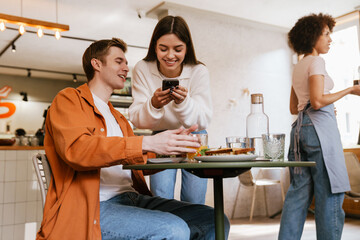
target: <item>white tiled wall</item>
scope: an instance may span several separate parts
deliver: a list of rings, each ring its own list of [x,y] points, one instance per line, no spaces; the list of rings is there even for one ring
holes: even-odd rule
[[[0,240],[18,240],[35,239],[35,235],[40,225],[42,218],[42,208],[41,197],[38,184],[31,160],[32,157],[39,152],[43,152],[43,150],[0,150]]]

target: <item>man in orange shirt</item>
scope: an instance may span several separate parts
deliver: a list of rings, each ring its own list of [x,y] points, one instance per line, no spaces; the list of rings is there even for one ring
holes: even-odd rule
[[[48,111],[46,122],[45,149],[52,171],[52,177],[46,199],[42,224],[37,235],[37,239],[162,239],[214,239],[214,211],[210,207],[156,197],[152,197],[144,179],[143,171],[122,169],[122,165],[146,163],[146,152],[154,152],[168,155],[195,151],[189,147],[198,147],[199,143],[187,134],[197,129],[196,125],[186,129],[173,130],[150,136],[135,136],[127,120],[108,101],[114,89],[122,89],[129,70],[125,56],[127,46],[122,40],[114,38],[110,40],[100,40],[90,45],[83,55],[83,67],[89,82],[75,89],[67,88],[58,93]],[[228,234],[229,224],[226,218],[226,228]]]

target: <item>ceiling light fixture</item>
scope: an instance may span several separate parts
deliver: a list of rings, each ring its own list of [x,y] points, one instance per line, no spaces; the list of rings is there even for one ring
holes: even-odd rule
[[[19,32],[20,34],[24,34],[26,30],[25,31],[25,26],[28,27],[38,28],[50,30],[55,32],[55,35],[56,39],[60,39],[60,32],[65,31],[69,31],[69,25],[60,24],[56,23],[39,20],[27,18],[11,15],[0,13],[0,30],[3,31],[6,29],[6,24],[15,24],[20,26],[19,28]],[[40,38],[39,34],[38,35]]]
[[[26,31],[25,28],[23,24],[20,24],[19,31],[19,32],[22,36]]]
[[[31,76],[31,69],[27,69],[27,73],[28,71],[27,76],[28,77],[30,78]]]
[[[44,35],[43,31],[41,27],[39,27],[37,33],[38,37],[40,38]]]
[[[14,54],[16,51],[16,47],[13,41],[12,46],[12,50],[11,50]]]
[[[58,41],[61,37],[60,32],[58,31],[56,31],[55,33],[55,37]]]
[[[0,24],[0,31],[4,31],[6,28],[4,21],[1,21]]]
[[[73,82],[77,82],[77,78],[76,74],[73,74]]]

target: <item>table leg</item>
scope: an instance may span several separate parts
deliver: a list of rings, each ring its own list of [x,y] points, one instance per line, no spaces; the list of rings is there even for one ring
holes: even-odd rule
[[[215,177],[214,180],[214,194],[215,214],[215,230],[216,240],[225,240],[224,216],[223,193],[223,181],[222,177]]]

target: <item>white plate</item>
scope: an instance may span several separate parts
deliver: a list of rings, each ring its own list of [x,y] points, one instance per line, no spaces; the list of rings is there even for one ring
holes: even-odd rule
[[[258,156],[259,155],[251,154],[241,154],[237,155],[226,155],[208,156],[199,156],[194,158],[199,161],[210,162],[218,162],[225,161],[229,162],[238,161],[244,161],[255,160]]]
[[[147,160],[150,163],[158,164],[159,163],[178,163],[182,161],[184,161],[187,159],[185,158],[179,157],[177,158],[151,158]]]

